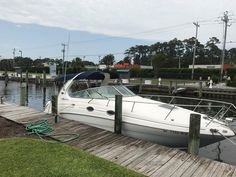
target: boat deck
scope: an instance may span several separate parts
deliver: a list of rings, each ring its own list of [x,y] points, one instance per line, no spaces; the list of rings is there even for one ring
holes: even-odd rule
[[[41,120],[47,118],[55,132],[56,133],[80,133],[80,138],[66,144],[69,144],[84,150],[104,159],[105,159],[143,174],[147,176],[162,176],[166,177],[171,176],[180,176],[184,177],[195,176],[207,177],[213,176],[236,177],[236,166],[235,166],[188,154],[178,149],[165,147],[164,146],[141,140],[123,136],[124,135],[119,135],[93,127],[74,121],[61,118],[59,119],[58,123],[54,123],[54,118],[50,115],[40,112],[28,107],[24,107],[6,103],[0,105],[0,116],[14,121],[18,123],[25,124],[30,121]],[[68,137],[55,137],[59,140],[68,139]]]

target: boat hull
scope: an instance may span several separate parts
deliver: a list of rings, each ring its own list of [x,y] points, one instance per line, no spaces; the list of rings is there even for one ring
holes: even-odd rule
[[[122,133],[123,135],[139,139],[141,139],[156,143],[163,145],[172,147],[185,148],[188,146],[188,133],[184,132],[174,131],[170,130],[166,130],[158,128],[149,127],[132,123],[124,122],[122,124]],[[102,117],[96,116],[88,116],[88,115],[62,112],[60,116],[67,119],[78,121],[85,124],[113,132],[114,130],[114,119],[110,119]],[[204,146],[223,140],[223,136],[214,135],[216,136],[200,134],[200,146]]]

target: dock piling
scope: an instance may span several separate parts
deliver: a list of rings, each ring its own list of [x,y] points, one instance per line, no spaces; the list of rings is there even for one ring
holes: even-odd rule
[[[170,81],[169,86],[169,95],[173,94],[172,93],[172,81]]]
[[[43,70],[43,88],[46,88],[46,72],[47,71]]]
[[[25,86],[21,86],[20,91],[20,106],[25,106],[26,104],[26,87]]]
[[[23,81],[22,70],[20,73],[20,83],[24,82]]]
[[[201,119],[201,115],[199,114],[190,114],[190,118],[189,131],[188,148],[188,153],[195,155],[198,155],[200,142],[200,129]]]
[[[199,84],[199,94],[198,95],[200,99],[202,96],[202,81],[200,81]]]
[[[117,134],[121,134],[122,130],[122,95],[115,95],[115,115],[114,128],[114,132]]]
[[[139,91],[140,94],[142,91],[143,84],[143,80],[144,79],[140,78]]]
[[[28,87],[29,80],[28,75],[28,70],[26,70],[26,77],[25,80],[27,89]]]
[[[53,95],[51,100],[52,102],[52,115],[56,117],[54,117],[54,122],[57,123],[58,122],[58,118],[57,103],[57,95]]]

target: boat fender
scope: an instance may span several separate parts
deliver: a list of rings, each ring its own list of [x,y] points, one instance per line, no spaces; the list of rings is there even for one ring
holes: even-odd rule
[[[235,117],[228,117],[224,119],[226,120],[224,121],[229,122],[233,122],[234,118]]]

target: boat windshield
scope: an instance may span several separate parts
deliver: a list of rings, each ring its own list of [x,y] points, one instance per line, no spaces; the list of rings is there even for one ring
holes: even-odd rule
[[[69,94],[71,97],[82,98],[104,99],[113,98],[116,96],[114,95],[121,95],[125,97],[134,96],[135,94],[127,88],[124,86],[121,85],[117,86],[103,86],[99,87],[91,88],[85,90],[77,91],[69,93]]]

